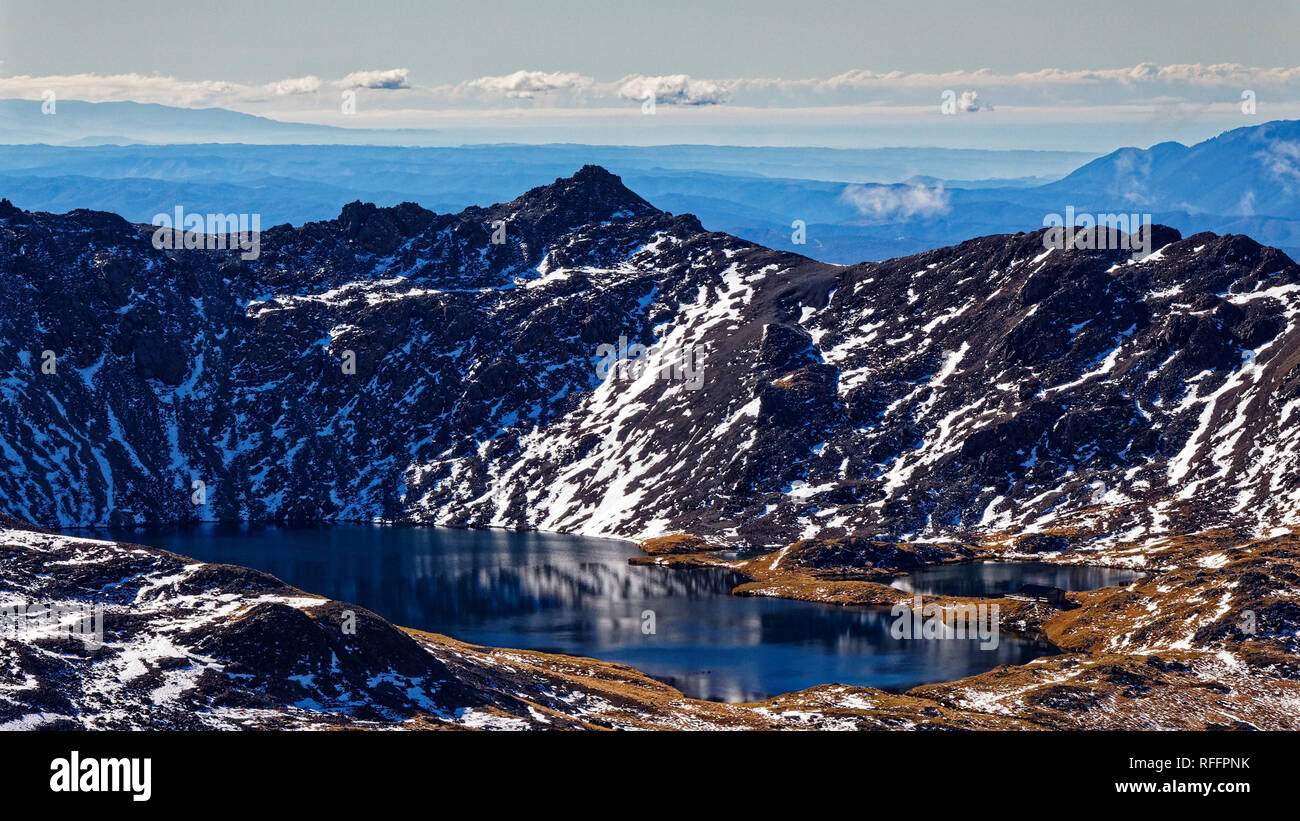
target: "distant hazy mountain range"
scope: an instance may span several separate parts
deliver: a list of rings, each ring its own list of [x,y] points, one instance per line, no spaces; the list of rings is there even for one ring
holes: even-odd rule
[[[1124,148],[1102,157],[1077,152],[995,151],[907,148],[857,150],[720,146],[491,145],[413,148],[394,145],[272,145],[276,143],[426,142],[433,132],[372,131],[286,123],[217,109],[193,110],[141,104],[59,102],[58,115],[42,117],[32,101],[0,101],[0,140],[95,141],[94,135],[129,134],[100,142],[126,141],[139,132],[174,141],[245,139],[256,144],[0,146],[0,194],[25,209],[58,213],[83,208],[111,211],[139,223],[181,205],[190,212],[260,213],[263,226],[331,219],[345,203],[361,200],[383,206],[409,201],[443,214],[499,202],[592,162],[609,169],[667,212],[696,214],[706,228],[825,261],[847,264],[933,250],[974,236],[1039,229],[1047,214],[1135,212],[1188,233],[1242,233],[1293,254],[1300,253],[1300,122],[1281,121],[1235,130],[1190,147],[1166,142],[1147,149]]]
[[[1040,184],[1058,178],[1092,157],[1076,152],[991,151],[904,148],[865,150],[691,146],[635,147],[568,145],[501,145],[448,148],[407,148],[386,146],[208,145],[57,147],[39,145],[0,146],[0,194],[24,209],[61,213],[81,207],[109,211],[141,223],[180,204],[192,212],[260,212],[263,224],[302,223],[335,217],[344,204],[357,200],[390,206],[408,200],[444,214],[503,201],[591,162],[609,167],[670,212],[697,214],[708,227],[830,261],[848,262],[894,255],[929,245],[895,241],[888,230],[861,226],[862,212],[844,195],[848,184],[917,184],[975,191],[992,184],[1002,189]],[[794,220],[806,223],[807,245],[796,247],[792,240]],[[1009,227],[993,220],[991,231]]]
[[[1300,249],[1300,121],[1276,121],[1257,126],[1236,129],[1190,147],[1175,143],[1162,143],[1145,150],[1124,148],[1093,161],[1058,181],[1030,189],[963,191],[953,197],[959,202],[949,216],[959,222],[982,204],[1018,204],[1026,210],[1026,218],[1049,212],[1062,212],[1068,204],[1084,212],[1150,212],[1155,222],[1171,225],[1185,232],[1212,230],[1219,233],[1240,233],[1293,253]]]
[[[406,130],[352,129],[301,123],[288,123],[220,108],[191,109],[149,103],[121,102],[94,103],[75,100],[57,100],[52,114],[43,113],[41,100],[0,100],[0,143],[17,144],[86,145],[213,142],[275,144],[295,143],[314,144],[426,144],[435,139],[438,132],[427,130]]]

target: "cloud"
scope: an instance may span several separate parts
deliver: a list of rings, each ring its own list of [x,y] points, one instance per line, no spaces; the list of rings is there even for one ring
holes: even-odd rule
[[[245,83],[138,74],[29,76],[0,76],[0,98],[39,99],[45,90],[54,90],[60,98],[94,102],[127,100],[187,107],[214,106],[291,117],[294,111],[323,110],[322,88],[402,89],[402,95],[374,95],[365,103],[368,113],[393,108],[433,112],[450,108],[488,111],[509,106],[518,110],[515,101],[554,96],[555,108],[620,110],[627,100],[642,102],[652,93],[658,104],[705,109],[726,104],[725,111],[848,107],[938,109],[943,91],[954,88],[960,96],[959,108],[967,112],[990,111],[989,99],[996,99],[1004,120],[1017,110],[1159,107],[1163,111],[1219,105],[1225,112],[1238,109],[1243,89],[1257,93],[1262,117],[1300,102],[1300,67],[1257,68],[1234,64],[1141,64],[1123,68],[1070,70],[1050,68],[1032,72],[1004,73],[983,69],[928,73],[856,70],[825,78],[703,78],[682,74],[651,75],[637,74],[607,80],[595,79],[576,72],[527,70],[435,85],[414,85],[405,68],[357,71],[334,81],[311,76]]]
[[[1000,106],[1092,106],[1140,104],[1162,99],[1172,103],[1212,104],[1240,99],[1241,90],[1257,90],[1262,103],[1300,100],[1300,67],[1252,67],[1234,63],[1162,65],[1145,63],[1121,68],[1068,70],[1055,68],[1013,73],[982,69],[924,73],[893,71],[852,70],[824,79],[742,79],[731,82],[735,105],[753,104],[757,101],[786,99],[815,106],[853,102],[886,105],[916,105],[922,98],[937,97],[943,89],[966,89],[998,99]],[[987,103],[980,103],[980,110],[991,110]]]
[[[1174,64],[1163,66],[1142,62],[1132,68],[1068,70],[1049,68],[1031,72],[1001,73],[986,69],[931,73],[877,72],[865,70],[852,70],[822,81],[802,81],[812,87],[821,89],[860,88],[895,86],[926,87],[964,85],[977,85],[985,87],[1028,87],[1113,84],[1130,86],[1151,85],[1240,86],[1252,83],[1263,85],[1293,84],[1300,81],[1300,67],[1265,68],[1249,67],[1238,64]]]
[[[958,108],[963,111],[970,112],[975,112],[981,110],[981,105],[978,101],[978,93],[974,91],[964,91],[957,101]]]
[[[292,95],[314,93],[320,90],[321,84],[320,78],[313,76],[304,76],[306,77],[285,79],[268,84],[267,89],[272,93],[278,95]]]
[[[872,185],[849,185],[841,192],[841,199],[852,206],[862,215],[879,220],[906,220],[915,216],[928,217],[946,213],[950,210],[950,197],[941,184],[932,189],[921,185],[901,186]]]
[[[1270,142],[1265,150],[1256,155],[1263,161],[1268,171],[1282,183],[1286,190],[1291,191],[1300,181],[1300,142],[1275,140]]]
[[[471,88],[515,98],[531,98],[536,95],[558,90],[579,89],[592,85],[592,78],[575,73],[556,72],[552,73],[537,71],[520,70],[508,75],[500,76],[487,76],[462,84],[467,88]]]
[[[248,86],[222,81],[182,81],[170,76],[130,74],[109,75],[87,74],[40,76],[20,75],[0,78],[0,98],[38,99],[45,90],[54,91],[59,99],[73,99],[93,102],[122,101],[150,102],[183,107],[214,106],[245,98],[266,98],[267,86]]]
[[[1152,159],[1150,155],[1135,149],[1126,148],[1120,150],[1113,162],[1115,171],[1110,190],[1126,203],[1139,206],[1154,206],[1156,200],[1150,192],[1149,181],[1152,170]]]
[[[0,77],[0,98],[39,99],[45,91],[53,91],[59,99],[105,102],[127,101],[185,107],[230,107],[249,106],[313,94],[322,89],[323,81],[315,76],[288,78],[261,84],[247,84],[216,80],[183,80],[172,76],[126,73],[112,75],[90,74]],[[335,82],[336,86],[358,88],[406,88],[406,69],[397,69],[385,72],[357,72]]]
[[[408,80],[409,70],[404,68],[363,71],[351,72],[336,84],[346,88],[383,89],[388,90],[405,89],[410,87]]]
[[[1252,190],[1247,190],[1240,199],[1236,207],[1236,213],[1243,216],[1254,216],[1256,213],[1256,193]]]
[[[727,102],[730,95],[724,83],[707,80],[695,79],[683,74],[661,76],[629,75],[618,82],[618,95],[626,100],[644,101],[653,93],[656,104],[673,105],[714,105]]]

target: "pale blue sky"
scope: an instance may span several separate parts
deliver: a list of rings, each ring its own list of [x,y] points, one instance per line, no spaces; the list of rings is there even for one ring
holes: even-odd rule
[[[1096,0],[1075,4],[1037,2],[946,0],[713,0],[655,0],[641,3],[612,0],[475,0],[471,3],[406,0],[234,0],[189,4],[172,1],[0,0],[0,74],[161,73],[192,80],[217,78],[247,83],[311,74],[334,77],[365,68],[407,67],[421,83],[449,83],[526,68],[578,72],[609,80],[630,73],[785,78],[826,77],[850,70],[933,72],[987,68],[1007,72],[1055,68],[1115,68],[1142,63],[1241,63],[1258,67],[1296,64],[1300,5],[1292,0],[1143,0]]]
[[[193,108],[221,107],[277,119],[349,127],[435,129],[450,139],[655,144],[677,142],[844,146],[917,145],[1098,150],[1167,140],[1194,141],[1269,119],[1300,119],[1300,3],[1295,0],[1097,0],[1076,4],[990,0],[649,0],[475,0],[466,3],[429,0],[228,0],[191,4],[153,0],[0,0],[0,98],[146,102]],[[657,101],[659,117],[640,117],[647,95]],[[956,117],[940,116],[943,98],[956,101]]]

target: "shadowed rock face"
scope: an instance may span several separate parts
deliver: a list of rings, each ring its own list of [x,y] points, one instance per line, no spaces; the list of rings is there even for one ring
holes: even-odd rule
[[[211,729],[323,726],[529,726],[538,702],[522,700],[533,679],[460,657],[466,647],[441,638],[405,632],[363,608],[304,593],[265,573],[236,566],[205,564],[155,548],[45,533],[0,522],[0,591],[6,606],[0,641],[0,727]],[[78,606],[97,609],[98,634],[54,630],[37,619],[44,607],[59,607],[66,613]],[[535,723],[559,727],[583,726],[573,709]],[[567,682],[552,681],[543,689],[560,704],[573,698]],[[628,670],[635,688],[652,684]]]
[[[17,725],[111,727],[153,726],[187,728],[244,726],[246,722],[303,721],[313,714],[326,723],[348,720],[392,721],[420,714],[443,720],[466,708],[485,705],[410,637],[367,611],[307,595],[264,573],[237,567],[201,564],[154,548],[57,536],[28,530],[0,530],[0,584],[7,602],[22,602],[27,611],[23,624],[5,622],[0,722]],[[32,619],[32,604],[98,607],[99,632],[94,641],[43,628]],[[350,613],[348,632],[343,629],[344,612]]]
[[[695,218],[659,212],[602,169],[590,166],[508,203],[442,216],[410,204],[385,209],[354,202],[334,221],[267,230],[255,261],[231,251],[155,251],[149,230],[100,213],[36,214],[0,207],[0,395],[0,509],[46,525],[237,519],[300,521],[380,518],[456,525],[529,527],[628,536],[684,531],[766,546],[813,534],[887,539],[1068,526],[1133,537],[1229,524],[1260,532],[1293,519],[1300,499],[1300,332],[1296,331],[1300,270],[1286,255],[1242,237],[1152,230],[1151,257],[1106,250],[1045,251],[1043,232],[986,237],[913,257],[849,267],[826,265],[702,230]],[[599,345],[648,345],[646,374],[598,377]],[[702,356],[701,385],[655,377],[685,353]]]

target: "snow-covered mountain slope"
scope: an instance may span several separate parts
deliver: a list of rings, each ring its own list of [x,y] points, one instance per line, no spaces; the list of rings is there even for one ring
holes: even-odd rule
[[[985,237],[921,255],[852,267],[831,266],[702,230],[695,218],[661,213],[601,169],[592,166],[508,203],[446,217],[414,206],[347,206],[336,221],[266,230],[257,260],[240,260],[238,251],[159,251],[150,245],[151,230],[99,213],[30,214],[0,203],[0,499],[6,512],[51,525],[227,518],[298,520],[379,518],[455,525],[527,527],[632,537],[682,530],[769,546],[812,533],[943,539],[991,530],[1098,530],[1135,538],[1229,524],[1264,534],[1295,518],[1299,505],[1300,269],[1282,253],[1241,237],[1152,230],[1152,254],[1134,260],[1130,251],[1044,250],[1043,232]],[[605,374],[609,350],[646,345],[643,372],[625,364]]]

